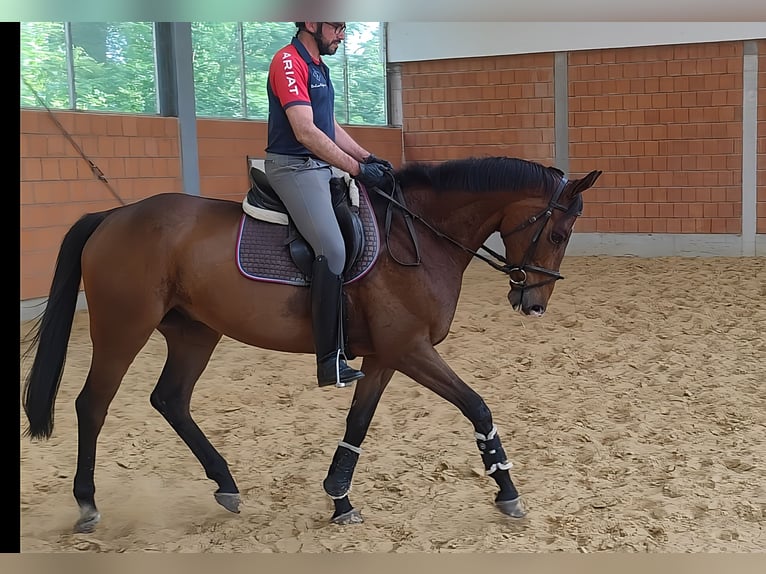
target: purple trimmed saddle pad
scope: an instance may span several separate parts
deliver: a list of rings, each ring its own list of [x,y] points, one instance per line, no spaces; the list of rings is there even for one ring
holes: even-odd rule
[[[236,250],[237,265],[241,273],[248,279],[301,286],[307,286],[311,283],[292,260],[287,242],[288,226],[261,221],[244,214],[241,221]],[[359,186],[359,213],[364,233],[364,247],[358,259],[344,277],[344,283],[348,284],[361,278],[369,271],[376,260],[379,252],[379,235],[376,221],[365,190]]]

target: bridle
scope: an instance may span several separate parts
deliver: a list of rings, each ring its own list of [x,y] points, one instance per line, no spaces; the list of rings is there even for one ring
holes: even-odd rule
[[[567,212],[569,208],[559,203],[558,201],[568,181],[567,177],[562,177],[547,207],[542,211],[534,215],[511,230],[501,234],[503,239],[536,223],[540,222],[531,242],[524,255],[521,264],[517,265],[508,264],[504,258],[493,252],[492,255],[507,263],[499,269],[509,275],[510,286],[522,289],[531,289],[565,278],[557,271],[529,264],[536,251],[539,239],[555,209]],[[531,285],[527,285],[527,270],[548,275],[548,278]],[[486,247],[482,246],[485,250],[490,251]]]
[[[564,278],[558,271],[537,266],[529,263],[536,251],[539,239],[555,209],[568,213],[570,208],[558,202],[569,180],[562,176],[546,208],[527,219],[512,229],[501,234],[501,239],[535,225],[539,225],[519,265],[511,263],[504,257],[483,244],[479,249],[489,253],[495,261],[469,248],[435,228],[421,217],[411,211],[404,203],[402,192],[392,173],[390,173],[394,183],[392,195],[379,188],[374,188],[374,191],[389,201],[385,219],[386,241],[390,256],[401,265],[418,266],[420,262],[419,248],[412,224],[412,220],[417,220],[436,235],[450,242],[473,256],[486,262],[495,269],[508,275],[511,288],[524,290],[539,287]],[[403,262],[396,258],[390,250],[389,235],[392,215],[391,210],[392,205],[399,207],[404,213],[406,223],[415,248],[416,262]],[[532,284],[527,284],[527,271],[548,275],[548,278]]]

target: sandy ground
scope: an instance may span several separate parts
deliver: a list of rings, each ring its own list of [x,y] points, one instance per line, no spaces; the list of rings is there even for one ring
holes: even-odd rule
[[[364,524],[344,527],[329,524],[333,504],[320,487],[344,427],[351,390],[315,387],[313,357],[258,350],[224,338],[194,392],[192,407],[197,422],[228,461],[244,497],[240,515],[228,513],[213,500],[214,483],[148,400],[165,358],[161,336],[153,337],[133,364],[116,397],[100,437],[96,471],[97,501],[104,519],[92,535],[71,534],[78,513],[71,491],[76,455],[75,398],[84,381],[91,356],[86,312],[78,313],[57,404],[55,433],[48,442],[33,442],[21,436],[21,552],[271,552],[275,553],[378,552],[764,552],[766,545],[766,258],[666,258],[566,257],[546,316],[535,320],[514,313],[506,301],[507,281],[479,260],[469,267],[452,331],[439,350],[457,372],[482,395],[491,409],[513,467],[512,473],[530,514],[516,522],[494,510],[495,482],[484,476],[470,425],[454,407],[398,373],[384,394],[357,467],[350,499],[366,518]]]

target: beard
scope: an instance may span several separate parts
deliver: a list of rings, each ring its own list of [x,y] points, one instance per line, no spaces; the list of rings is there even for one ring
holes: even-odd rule
[[[339,47],[340,41],[325,42],[320,38],[316,38],[316,42],[318,47],[319,54],[320,56],[327,55],[334,55]]]

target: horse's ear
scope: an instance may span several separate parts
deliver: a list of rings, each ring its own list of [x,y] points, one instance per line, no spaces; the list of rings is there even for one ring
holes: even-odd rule
[[[582,178],[575,180],[574,184],[570,192],[571,196],[574,196],[580,193],[593,186],[596,181],[603,172],[600,170],[594,170]]]

